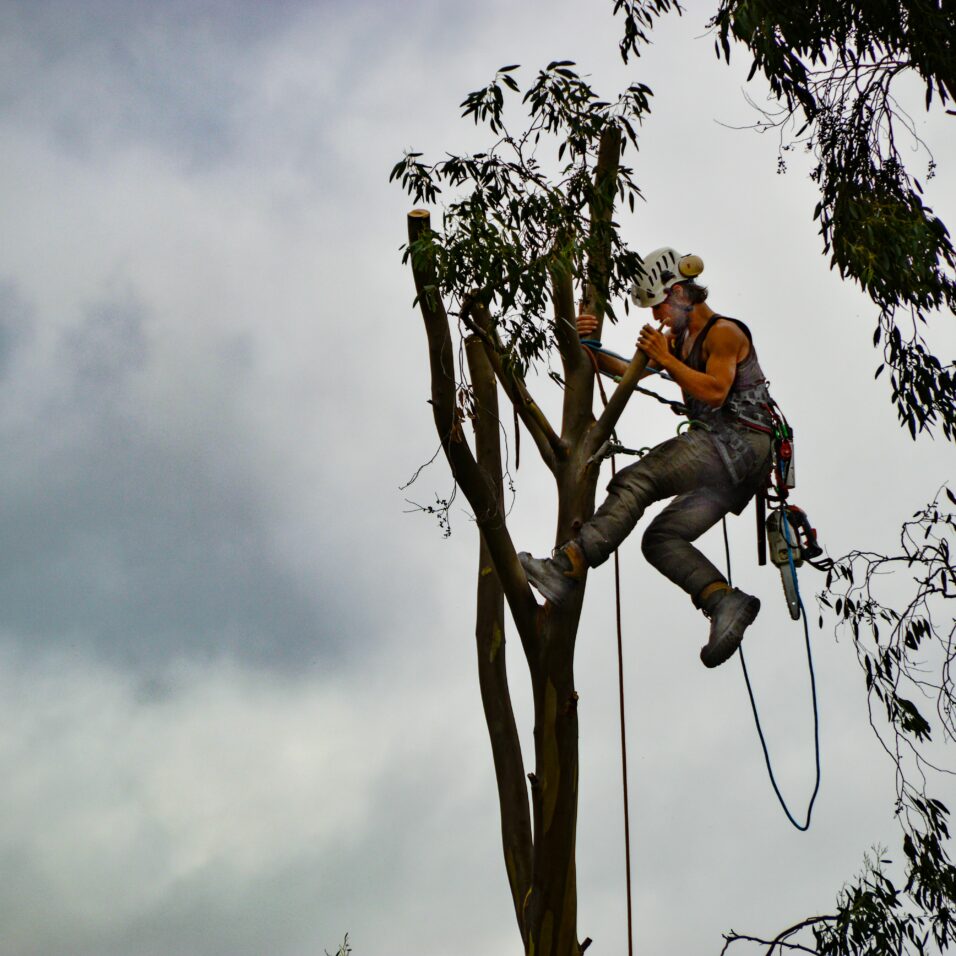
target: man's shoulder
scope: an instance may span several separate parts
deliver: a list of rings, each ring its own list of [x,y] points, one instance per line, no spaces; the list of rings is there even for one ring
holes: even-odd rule
[[[728,316],[718,315],[707,337],[707,342],[739,343],[743,341],[751,342],[752,338],[746,325],[739,320]]]
[[[752,338],[747,327],[737,319],[720,315],[714,320],[703,344],[702,356],[706,362],[713,358],[732,359],[738,363],[744,360],[751,354],[753,347]]]

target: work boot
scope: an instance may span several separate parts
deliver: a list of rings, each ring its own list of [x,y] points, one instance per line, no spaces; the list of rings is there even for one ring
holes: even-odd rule
[[[724,663],[736,652],[742,641],[745,630],[755,619],[760,609],[760,600],[735,588],[725,588],[709,595],[702,603],[702,610],[711,622],[708,643],[701,649],[700,656],[705,666],[712,668]]]
[[[562,605],[584,576],[587,566],[584,555],[576,541],[570,541],[549,558],[539,559],[526,552],[519,553],[518,557],[531,584],[551,603],[556,606]]]

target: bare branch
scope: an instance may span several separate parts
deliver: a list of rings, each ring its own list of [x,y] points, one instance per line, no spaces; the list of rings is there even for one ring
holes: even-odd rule
[[[575,304],[572,272],[568,263],[561,261],[560,266],[552,265],[550,272],[551,278],[555,337],[561,357],[566,380],[583,363],[583,354],[576,326],[576,308]]]
[[[608,279],[611,250],[611,225],[615,203],[622,137],[620,127],[610,125],[601,134],[594,180],[594,192],[590,206],[591,225],[590,236],[590,250],[587,266],[587,300],[593,314],[598,318],[599,324],[595,334],[600,338],[608,294]]]
[[[535,443],[544,462],[553,471],[558,461],[567,457],[567,445],[556,433],[545,415],[533,398],[512,364],[502,359],[505,350],[494,328],[492,318],[486,306],[477,302],[471,302],[467,310],[474,319],[472,327],[484,344],[488,360],[508,397]]]
[[[587,458],[591,456],[610,436],[634,391],[635,385],[646,368],[648,359],[645,353],[639,350],[635,354],[597,422],[588,437]]]
[[[474,510],[476,520],[489,549],[523,643],[533,641],[538,606],[522,568],[502,514],[495,485],[480,469],[464,437],[456,409],[457,386],[450,328],[446,311],[434,282],[434,276],[428,255],[414,244],[429,232],[430,215],[427,210],[415,209],[408,214],[409,247],[417,250],[410,257],[420,310],[424,321],[429,348],[433,413],[437,432],[454,477]]]
[[[734,942],[749,942],[768,947],[765,956],[773,956],[776,949],[782,954],[784,950],[807,953],[819,956],[819,950],[789,941],[794,936],[803,930],[824,923],[837,921],[837,917],[833,915],[822,915],[808,918],[784,930],[772,939],[766,939],[759,937],[737,933],[732,930],[724,935],[725,943],[719,956],[725,956]]]
[[[764,956],[774,956],[774,951],[778,949],[781,953],[785,950],[809,953],[813,956],[820,956],[819,951],[799,944],[790,943],[780,939],[768,940],[758,937],[731,932],[724,937],[726,942],[719,956],[726,954],[733,943],[740,942],[749,942],[768,947]]]
[[[503,852],[518,925],[524,938],[524,901],[531,884],[532,868],[532,835],[529,802],[522,754],[509,691],[506,667],[504,605],[503,591],[483,534],[480,543],[477,591],[476,630],[479,684],[495,769],[500,811]],[[466,342],[466,351],[475,399],[475,435],[478,465],[497,486],[499,509],[503,514],[502,467],[500,446],[498,400],[495,377],[480,339],[473,337]]]
[[[612,124],[603,130],[600,137],[593,187],[589,204],[590,222],[586,271],[586,301],[588,310],[597,317],[599,325],[595,334],[600,337],[608,296],[608,279],[612,231],[611,226],[615,200],[621,145],[621,129]],[[553,296],[555,305],[555,335],[562,358],[565,375],[562,438],[576,445],[593,421],[593,396],[594,380],[589,362],[585,358],[575,326],[575,311],[571,274],[564,269],[552,269]]]

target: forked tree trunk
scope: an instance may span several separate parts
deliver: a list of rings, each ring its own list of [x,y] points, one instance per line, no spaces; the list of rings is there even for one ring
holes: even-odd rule
[[[552,428],[520,378],[502,358],[503,351],[487,309],[476,302],[467,307],[464,319],[472,331],[465,344],[474,406],[475,454],[468,444],[459,396],[451,328],[438,291],[429,240],[429,213],[413,209],[408,218],[410,258],[429,347],[432,407],[437,431],[453,475],[472,508],[480,533],[476,634],[479,682],[496,774],[504,857],[516,916],[526,954],[537,956],[579,956],[589,941],[578,942],[575,853],[578,798],[578,702],[573,673],[574,650],[585,582],[561,608],[537,604],[509,534],[503,502],[497,390],[499,383],[555,477],[557,492],[556,544],[568,540],[593,512],[600,463],[594,454],[610,436],[647,358],[638,352],[598,421],[592,416],[593,373],[577,338],[572,278],[565,264],[556,262],[552,274],[556,338],[563,365],[565,388],[560,437]],[[534,771],[526,779],[505,669],[504,601],[509,607],[529,669],[534,703]],[[598,196],[592,207],[592,230],[598,235],[611,215],[621,137],[611,129],[602,142],[596,176]],[[606,256],[598,252],[588,265],[588,298],[601,323]]]

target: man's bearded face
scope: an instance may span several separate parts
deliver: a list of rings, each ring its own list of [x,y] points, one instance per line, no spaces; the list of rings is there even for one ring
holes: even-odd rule
[[[669,326],[676,335],[682,334],[687,328],[689,321],[689,316],[692,306],[688,303],[686,294],[678,283],[670,287],[664,302],[654,309],[655,313]]]

